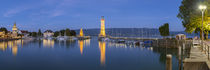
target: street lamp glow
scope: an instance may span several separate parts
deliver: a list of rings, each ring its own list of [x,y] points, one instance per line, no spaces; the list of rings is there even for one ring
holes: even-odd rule
[[[204,10],[208,7],[204,5],[200,5],[199,8],[200,10]]]

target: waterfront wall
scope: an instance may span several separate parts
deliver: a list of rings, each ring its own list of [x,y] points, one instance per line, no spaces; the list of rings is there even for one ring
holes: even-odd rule
[[[184,48],[188,48],[192,45],[192,41],[190,40],[178,40],[172,39],[174,40],[168,39],[160,39],[156,40],[153,40],[152,46],[156,47],[160,47],[171,48],[177,48],[184,45],[187,46]]]
[[[5,41],[18,40],[22,38],[0,38],[0,42]]]

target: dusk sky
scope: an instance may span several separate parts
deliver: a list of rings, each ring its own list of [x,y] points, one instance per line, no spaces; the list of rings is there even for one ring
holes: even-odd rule
[[[0,14],[0,27],[5,27],[9,29],[7,30],[11,30],[14,23],[16,20],[17,26],[20,30],[38,31],[39,28],[43,30],[49,29],[54,30],[58,30],[68,28],[73,29],[77,29],[84,28],[82,29],[100,28],[100,20],[101,16],[105,16],[106,29],[107,28],[157,28],[167,22],[170,24],[170,30],[173,31],[183,31],[184,29],[180,20],[176,16],[178,13],[179,7],[181,3],[181,0],[1,0],[0,3],[0,9],[1,7]]]

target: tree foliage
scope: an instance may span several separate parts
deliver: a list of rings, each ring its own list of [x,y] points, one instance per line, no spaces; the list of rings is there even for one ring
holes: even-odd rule
[[[169,30],[169,25],[170,24],[166,23],[165,24],[159,27],[159,31],[161,36],[169,36],[170,35]]]
[[[2,27],[1,26],[0,31],[5,31],[6,34],[8,31],[5,27]]]
[[[76,32],[73,30],[71,30],[67,28],[68,29],[63,30],[65,29],[59,31],[55,31],[54,33],[54,37],[60,36],[59,35],[63,36],[67,35],[65,36],[76,36]]]
[[[37,34],[39,33],[35,32],[31,32],[30,31],[29,36],[36,37],[37,37]]]
[[[210,26],[208,25],[209,23],[208,17],[210,17],[208,14],[210,11],[210,0],[183,0],[181,6],[179,8],[179,12],[177,16],[178,18],[182,20],[182,23],[185,28],[185,31],[189,33],[191,33],[196,32],[194,33],[200,32],[201,34],[202,26],[202,15],[201,10],[197,7],[202,4],[203,5],[207,5],[208,8],[207,9],[204,13],[205,14],[204,17],[204,23],[203,21],[204,25],[203,23],[204,29],[204,31],[208,31],[206,32],[210,31]]]
[[[39,29],[38,32],[38,36],[40,36],[41,38],[42,34],[41,29]]]
[[[70,29],[66,28],[68,29],[65,30],[66,36],[71,36],[71,32]]]
[[[60,31],[55,31],[54,33],[54,37],[60,36],[59,35]]]
[[[70,32],[71,36],[76,36],[76,31],[75,30],[71,30]]]

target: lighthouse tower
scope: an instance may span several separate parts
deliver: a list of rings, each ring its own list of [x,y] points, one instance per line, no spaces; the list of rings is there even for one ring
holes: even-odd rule
[[[106,37],[105,28],[105,20],[103,15],[101,18],[101,28],[99,36],[102,37]]]

